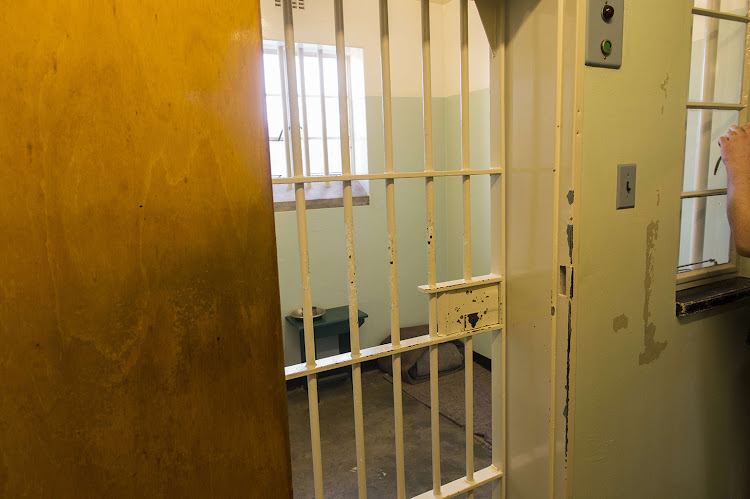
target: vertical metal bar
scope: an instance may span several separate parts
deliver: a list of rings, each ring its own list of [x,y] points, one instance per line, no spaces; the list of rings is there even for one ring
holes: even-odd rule
[[[322,131],[323,162],[324,170],[324,175],[326,176],[330,175],[329,164],[328,143],[327,130],[325,85],[323,58],[323,54],[322,49],[319,48],[317,53],[319,76],[320,96]]]
[[[283,133],[286,157],[286,165],[287,177],[292,177],[292,170],[291,147],[289,132],[289,121],[287,95],[287,79],[284,64],[285,64],[283,47],[280,46],[276,48],[279,61],[280,73],[280,85],[284,128]],[[292,188],[291,183],[288,188]]]
[[[470,169],[469,130],[469,96],[468,37],[468,0],[460,0],[460,67],[461,119],[461,138],[462,170],[466,171]],[[471,337],[466,337],[465,342],[465,410],[466,419],[465,438],[466,468],[466,479],[473,482],[474,476],[473,421],[473,342]],[[463,200],[463,276],[465,280],[470,280],[472,276],[471,265],[471,208],[470,175],[462,176]],[[467,499],[473,499],[475,491],[471,490],[467,494]]]
[[[705,17],[706,27],[706,37],[704,49],[704,61],[701,90],[703,102],[710,102],[714,100],[718,43],[719,19]],[[712,127],[714,110],[701,110],[699,118],[699,131],[700,135],[698,140],[694,178],[694,190],[705,190],[708,183]],[[690,256],[690,262],[696,262],[704,260],[704,254],[706,207],[706,198],[699,198],[694,200],[694,207],[692,215],[692,226]],[[721,7],[719,0],[709,0],[708,9],[717,10]],[[690,270],[694,270],[700,266],[696,266]]]
[[[423,102],[425,171],[434,171],[433,158],[432,113],[430,36],[430,19],[429,0],[421,0],[422,57]],[[439,424],[438,365],[438,345],[431,345],[429,349],[430,367],[431,432],[433,493],[438,496],[441,492],[440,447]],[[436,285],[435,231],[434,216],[434,177],[426,177],[426,211],[428,254],[428,285]],[[428,303],[429,313],[429,333],[431,337],[437,337],[437,294],[430,294]]]
[[[470,170],[469,134],[469,81],[468,58],[468,0],[460,0],[460,66],[461,120],[462,170]],[[471,280],[471,230],[470,175],[464,175],[462,179],[463,195],[463,276],[465,280]]]
[[[334,0],[335,35],[336,47],[338,80],[342,169],[342,174],[347,175],[351,173],[349,150],[347,76],[344,30],[343,0]],[[349,319],[351,348],[352,358],[360,357],[360,350],[354,242],[352,184],[351,180],[343,181],[344,214],[345,220],[349,301]],[[356,362],[352,367],[352,376],[358,484],[358,493],[360,498],[365,498],[367,493],[366,486],[366,481],[362,395],[361,364]]]
[[[553,209],[552,260],[551,307],[556,307],[557,303],[556,297],[559,286],[558,258],[559,252],[560,171],[562,160],[562,131],[563,65],[563,40],[564,0],[557,0],[556,67],[555,100],[555,131],[553,179]],[[554,497],[556,418],[556,406],[557,384],[556,376],[557,368],[557,317],[551,313],[550,350],[550,397],[549,420],[549,475],[548,479],[549,497]]]
[[[298,58],[300,70],[300,85],[301,99],[302,121],[302,125],[304,141],[305,157],[305,176],[311,176],[311,170],[309,144],[309,130],[307,110],[307,101],[305,75],[304,62],[304,50],[301,45],[298,49]]]
[[[303,298],[303,323],[307,365],[311,367],[315,365],[315,351],[310,280],[310,275],[304,183],[295,183],[295,192],[299,248],[300,252],[300,269],[302,278]],[[294,171],[295,176],[302,176],[301,148],[295,55],[293,18],[291,0],[282,0],[288,85],[290,104],[290,113]],[[318,403],[317,376],[308,374],[307,378],[314,482],[316,499],[323,499],[322,457]]]
[[[492,331],[491,352],[491,380],[492,430],[493,440],[497,436],[497,444],[492,446],[492,465],[504,473],[503,478],[492,485],[492,499],[501,499],[505,497],[507,471],[505,454],[506,444],[506,388],[505,384],[506,360],[507,302],[506,289],[507,277],[505,261],[506,257],[505,232],[506,203],[505,182],[507,173],[505,151],[505,59],[504,2],[500,2],[496,15],[497,29],[496,33],[497,39],[495,57],[490,60],[490,160],[492,168],[502,168],[502,175],[490,175],[491,270],[491,274],[503,275],[500,292],[501,320],[502,330]]]
[[[391,83],[388,5],[388,0],[379,0],[380,41],[381,45],[381,69],[383,104],[385,167],[385,172],[393,172],[392,108],[391,103]],[[391,340],[394,346],[400,345],[400,330],[398,288],[396,233],[395,193],[394,179],[385,179],[389,263],[390,319]],[[405,498],[405,474],[404,451],[401,354],[395,354],[392,359],[393,370],[394,409],[397,480],[397,497]]]

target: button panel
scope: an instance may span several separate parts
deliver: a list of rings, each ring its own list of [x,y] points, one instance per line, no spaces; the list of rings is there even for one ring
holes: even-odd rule
[[[588,0],[587,25],[586,64],[592,66],[617,69],[621,67],[622,61],[623,37],[624,0]]]

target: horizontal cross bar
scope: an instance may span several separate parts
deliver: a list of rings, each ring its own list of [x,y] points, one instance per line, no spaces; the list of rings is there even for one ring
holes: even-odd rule
[[[747,23],[750,22],[750,17],[706,9],[695,7],[691,8],[693,14],[725,20],[743,22]]]
[[[723,195],[727,195],[727,188],[717,189],[684,192],[680,195],[682,199],[697,198],[714,196]]]
[[[316,360],[316,364],[310,368],[306,363],[302,363],[285,367],[285,379],[289,380],[342,367],[404,352],[432,345],[449,342],[493,330],[503,329],[503,325],[497,324],[450,335],[432,337],[427,335],[401,340],[400,345],[396,347],[391,343],[380,345],[360,350],[360,355],[356,358],[349,352]]]
[[[432,490],[414,497],[413,499],[428,499],[435,498],[446,499],[456,497],[494,480],[500,479],[505,475],[502,471],[491,465],[474,473],[474,478],[471,482],[465,477],[450,482],[441,486],[439,495]]]
[[[713,102],[687,102],[687,109],[716,110],[720,110],[739,111],[745,108],[747,106],[743,104],[711,103]]]
[[[467,175],[496,175],[504,173],[502,168],[490,168],[486,169],[462,170],[403,172],[397,172],[366,174],[333,175],[323,176],[296,176],[285,178],[272,178],[272,184],[286,184],[320,182],[391,179],[414,178],[443,177],[461,177]]]
[[[480,285],[500,282],[504,279],[501,275],[491,274],[473,277],[470,281],[462,279],[437,283],[435,286],[425,285],[418,286],[419,291],[427,294],[438,293],[451,290],[473,287]]]

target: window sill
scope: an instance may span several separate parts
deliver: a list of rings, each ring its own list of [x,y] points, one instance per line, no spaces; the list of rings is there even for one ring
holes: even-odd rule
[[[750,296],[750,278],[738,277],[733,278],[699,286],[679,291],[676,294],[676,316],[683,317],[715,308],[730,303],[737,301]]]
[[[307,210],[312,209],[343,207],[343,182],[336,181],[332,182],[312,182],[305,185],[305,197]],[[273,184],[274,212],[295,211],[296,207],[294,184]],[[353,206],[362,206],[369,205],[370,201],[369,195],[365,189],[359,181],[353,180],[352,185]]]

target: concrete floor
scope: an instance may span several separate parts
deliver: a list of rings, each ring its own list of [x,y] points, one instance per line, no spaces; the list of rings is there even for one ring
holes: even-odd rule
[[[357,498],[357,482],[354,425],[351,384],[348,379],[323,383],[320,390],[320,414],[324,491],[327,498]],[[396,498],[396,480],[393,400],[393,386],[378,369],[362,373],[367,485],[368,498]],[[406,494],[410,497],[432,489],[430,409],[404,393],[403,397],[405,446]],[[294,493],[295,498],[314,498],[307,392],[299,388],[288,393],[289,421]],[[442,484],[465,476],[465,430],[442,416],[440,422]],[[483,468],[491,464],[491,451],[475,441],[475,469]],[[475,497],[491,497],[491,484],[476,490]]]

